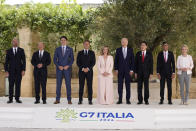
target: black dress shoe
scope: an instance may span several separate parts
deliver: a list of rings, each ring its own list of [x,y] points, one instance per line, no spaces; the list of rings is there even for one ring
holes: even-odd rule
[[[46,100],[43,100],[43,104],[47,104]]]
[[[7,104],[13,103],[13,100],[9,100],[8,99]]]
[[[41,101],[37,100],[33,103],[35,104],[39,104],[40,102]]]
[[[126,104],[130,104],[132,103],[128,100],[127,99]]]
[[[163,104],[163,101],[160,101],[159,103],[160,105]]]
[[[138,105],[143,104],[143,102],[139,102],[137,103]]]
[[[144,103],[147,105],[149,105],[149,102],[147,101]]]
[[[79,101],[78,103],[79,105],[82,104],[82,101]]]
[[[22,101],[20,100],[16,100],[16,103],[22,103]]]
[[[122,101],[119,101],[115,104],[122,104]]]
[[[89,105],[92,105],[93,104],[92,101],[89,101]]]
[[[173,104],[172,101],[168,101],[168,104],[171,105]]]

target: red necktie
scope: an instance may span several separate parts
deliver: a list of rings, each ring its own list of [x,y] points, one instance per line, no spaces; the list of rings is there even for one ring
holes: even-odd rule
[[[144,64],[144,51],[142,54],[142,61]]]

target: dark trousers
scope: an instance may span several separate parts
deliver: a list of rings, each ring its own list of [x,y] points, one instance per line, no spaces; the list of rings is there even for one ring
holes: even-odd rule
[[[34,77],[35,91],[35,96],[36,100],[40,100],[40,85],[42,89],[42,100],[45,101],[46,99],[46,88],[47,78],[47,74],[46,73],[41,71],[38,71],[34,73]]]
[[[88,73],[84,73],[83,71],[79,71],[79,101],[82,101],[83,99],[83,95],[85,82],[85,78],[87,81],[88,95],[88,100],[91,101],[92,101],[93,90],[92,87],[93,75],[93,71],[89,71]]]
[[[128,72],[124,71],[125,72],[118,72],[118,87],[119,101],[122,101],[123,93],[123,86],[124,80],[125,78],[126,93],[126,100],[129,101],[131,96],[130,94],[131,94],[130,84],[131,78],[130,73],[129,75],[129,70]]]
[[[138,94],[138,100],[139,102],[143,102],[143,99],[142,90],[144,84],[144,101],[147,102],[149,98],[149,76],[145,76],[142,74],[140,74],[142,75],[138,74],[138,86],[137,90]]]
[[[9,84],[9,99],[12,100],[13,100],[13,99],[14,85],[15,87],[15,100],[19,100],[20,96],[21,84],[22,77],[21,72],[17,72],[16,70],[16,73],[9,73],[9,78],[8,76]]]
[[[169,102],[170,101],[172,96],[172,80],[171,75],[161,75],[160,86],[160,95],[162,102],[164,100],[164,96],[165,82],[167,82],[168,97]]]

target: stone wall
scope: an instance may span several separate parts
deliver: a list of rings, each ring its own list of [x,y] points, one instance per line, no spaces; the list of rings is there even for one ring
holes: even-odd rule
[[[0,72],[0,96],[4,96],[5,94],[5,73],[1,71]]]

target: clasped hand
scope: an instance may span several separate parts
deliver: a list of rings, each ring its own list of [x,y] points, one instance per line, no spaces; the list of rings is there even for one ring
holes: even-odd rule
[[[61,70],[66,70],[70,67],[68,65],[66,66],[60,66],[58,67],[60,71]]]

